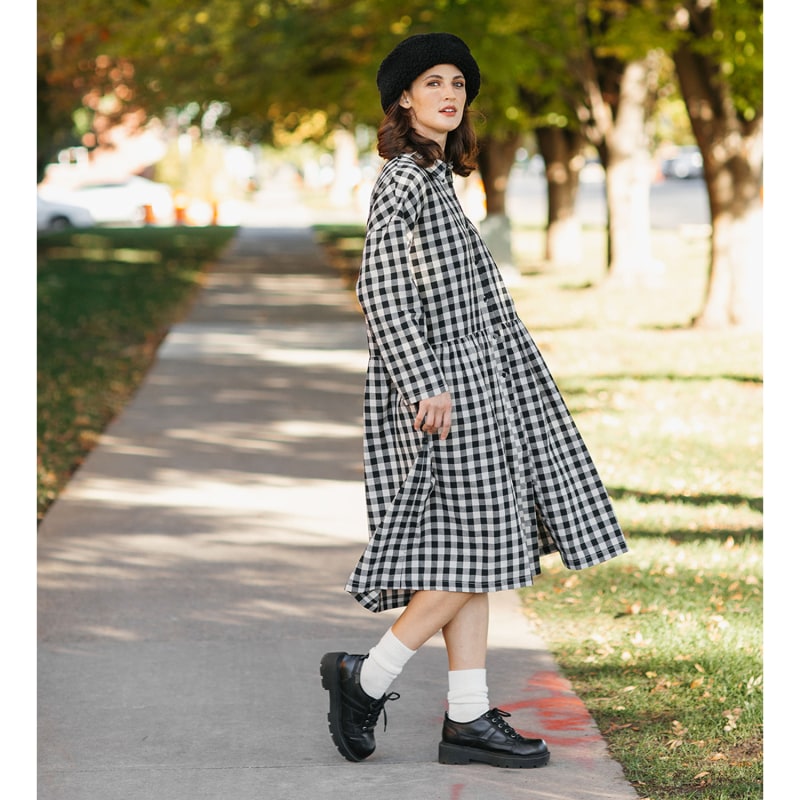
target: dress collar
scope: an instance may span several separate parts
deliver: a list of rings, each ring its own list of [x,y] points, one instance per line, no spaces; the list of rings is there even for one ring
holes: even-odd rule
[[[441,160],[437,160],[432,166],[427,168],[430,174],[436,179],[445,182],[452,183],[453,178],[453,174],[451,165]]]
[[[424,168],[433,178],[441,182],[453,183],[453,174],[452,165],[437,158],[435,163],[429,167]],[[409,159],[418,164],[418,158],[416,153],[406,153],[399,157]]]

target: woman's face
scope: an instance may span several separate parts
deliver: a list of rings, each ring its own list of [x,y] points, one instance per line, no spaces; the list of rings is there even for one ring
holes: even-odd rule
[[[400,105],[410,110],[413,127],[419,134],[437,142],[444,151],[448,133],[456,129],[461,122],[466,105],[466,82],[460,70],[453,65],[441,64],[424,71],[401,96]]]

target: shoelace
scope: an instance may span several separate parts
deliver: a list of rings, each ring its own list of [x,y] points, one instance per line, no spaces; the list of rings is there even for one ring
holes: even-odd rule
[[[396,692],[392,692],[384,695],[379,699],[372,700],[362,726],[362,730],[369,730],[374,729],[381,711],[383,712],[384,726],[384,733],[387,727],[387,716],[385,706],[386,701],[393,701],[399,699],[400,695]]]
[[[511,716],[510,712],[506,712],[497,708],[493,708],[488,714],[489,721],[501,729],[503,733],[513,739],[522,739],[521,735],[516,732],[508,723],[504,722],[502,718],[506,718]]]

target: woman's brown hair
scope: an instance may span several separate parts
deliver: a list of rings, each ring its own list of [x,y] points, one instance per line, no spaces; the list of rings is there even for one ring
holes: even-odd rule
[[[438,158],[450,163],[454,172],[465,177],[477,168],[477,158],[478,148],[477,139],[467,108],[458,127],[448,134],[444,153],[436,142],[422,136],[413,128],[410,110],[403,108],[398,100],[389,107],[378,131],[378,154],[388,160],[404,153],[416,153],[423,167],[431,167]]]

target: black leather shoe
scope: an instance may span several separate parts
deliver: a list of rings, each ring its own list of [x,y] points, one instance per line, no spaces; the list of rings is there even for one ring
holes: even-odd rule
[[[329,729],[333,740],[340,753],[350,761],[362,761],[375,751],[374,727],[382,710],[384,714],[384,728],[386,719],[384,706],[387,701],[399,698],[399,694],[395,692],[384,694],[382,698],[375,699],[365,693],[360,684],[360,674],[365,655],[352,655],[342,652],[326,653],[321,660],[320,669],[323,688],[329,692],[330,709],[328,715]]]
[[[544,766],[549,762],[550,754],[544,740],[526,738],[517,733],[505,720],[510,714],[495,707],[474,721],[463,723],[454,722],[445,715],[441,742],[439,746],[439,762],[445,764],[466,764],[471,761],[489,764],[494,766],[516,768],[532,768]]]

